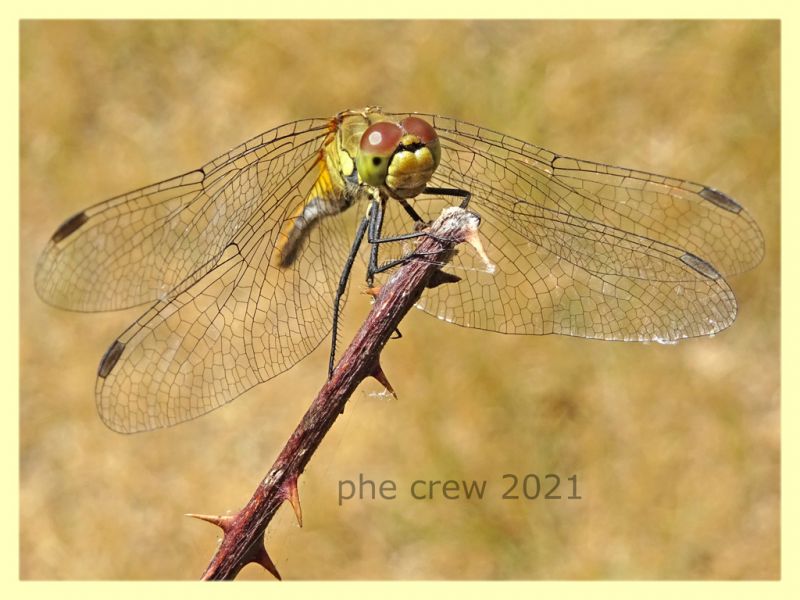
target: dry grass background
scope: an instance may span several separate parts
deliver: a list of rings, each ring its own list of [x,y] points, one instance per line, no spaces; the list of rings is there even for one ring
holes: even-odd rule
[[[44,306],[31,287],[36,258],[63,218],[96,201],[193,168],[262,130],[295,118],[331,115],[344,108],[368,105],[451,114],[568,154],[704,181],[732,194],[754,214],[765,234],[767,253],[762,265],[732,282],[741,306],[737,323],[725,334],[670,346],[612,343],[553,337],[509,337],[454,328],[420,313],[408,316],[402,341],[390,343],[382,361],[401,398],[395,402],[358,392],[300,480],[305,526],[299,530],[285,507],[270,530],[267,547],[286,579],[759,579],[779,577],[779,27],[774,22],[24,22],[21,27],[21,577],[27,579],[193,579],[200,575],[215,546],[217,532],[181,513],[234,511],[245,502],[318,389],[325,374],[326,350],[321,349],[288,373],[252,390],[229,407],[178,428],[125,437],[106,430],[95,414],[93,391],[96,364],[108,345],[140,311],[84,316]],[[501,500],[504,473],[577,474],[582,501]],[[488,479],[486,500],[411,500],[406,488],[414,479]],[[362,474],[376,480],[393,479],[400,488],[397,500],[337,503],[337,482]],[[368,310],[367,299],[352,294],[346,313],[345,341]],[[241,578],[270,577],[251,565]]]

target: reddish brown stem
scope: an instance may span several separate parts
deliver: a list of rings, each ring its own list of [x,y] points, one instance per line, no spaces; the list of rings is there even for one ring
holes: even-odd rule
[[[448,208],[430,228],[430,235],[423,237],[416,250],[416,257],[404,264],[381,289],[366,320],[345,352],[330,378],[322,388],[286,444],[270,470],[245,507],[230,518],[199,517],[221,525],[224,533],[222,542],[203,575],[204,580],[234,579],[242,567],[251,561],[259,563],[279,578],[278,573],[265,550],[263,538],[267,526],[282,503],[287,500],[291,503],[300,522],[301,517],[297,488],[297,479],[326,434],[361,381],[370,375],[388,385],[379,363],[380,353],[404,316],[418,300],[427,285],[440,285],[439,267],[450,259],[455,245],[464,241],[474,242],[479,219],[473,214],[459,208]]]

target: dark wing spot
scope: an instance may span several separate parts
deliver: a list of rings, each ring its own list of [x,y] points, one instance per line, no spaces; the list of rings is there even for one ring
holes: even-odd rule
[[[720,274],[712,265],[695,255],[690,253],[686,253],[681,257],[681,261],[699,273],[713,280],[716,280],[720,278]]]
[[[52,236],[52,243],[58,243],[73,233],[89,220],[85,212],[81,212],[72,216],[62,224]]]
[[[102,378],[106,378],[112,370],[118,361],[124,350],[125,344],[116,339],[106,352],[102,359],[98,368],[98,376]]]
[[[734,213],[738,213],[742,211],[742,206],[729,196],[715,189],[707,187],[704,187],[699,193],[700,196],[711,202],[719,207]]]

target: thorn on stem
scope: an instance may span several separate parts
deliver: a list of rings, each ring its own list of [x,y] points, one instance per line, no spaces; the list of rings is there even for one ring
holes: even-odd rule
[[[299,527],[302,527],[302,511],[299,499],[299,496],[297,484],[297,477],[289,478],[284,485],[284,495],[292,507],[298,523]]]
[[[371,376],[379,382],[388,391],[393,395],[395,399],[398,399],[397,395],[385,374],[379,362],[377,362],[375,368],[371,374]]]
[[[455,283],[461,280],[461,277],[451,273],[446,272],[440,269],[435,270],[426,285],[427,288],[434,288],[447,283]]]
[[[264,545],[260,543],[257,548],[250,558],[248,562],[256,563],[262,566],[278,580],[283,580],[273,562],[269,556]]]
[[[223,532],[227,532],[233,521],[234,517],[229,515],[222,516],[197,514],[191,513],[187,513],[183,516],[191,517],[211,523],[221,528]]]

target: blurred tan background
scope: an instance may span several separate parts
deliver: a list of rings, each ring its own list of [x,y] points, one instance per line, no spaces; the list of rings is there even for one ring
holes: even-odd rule
[[[181,516],[185,512],[226,513],[243,505],[322,384],[328,357],[325,345],[291,371],[252,390],[228,407],[176,428],[129,437],[106,430],[95,413],[93,394],[96,367],[107,346],[141,311],[88,315],[53,310],[37,298],[31,284],[38,254],[62,220],[98,200],[189,170],[259,132],[289,120],[370,105],[453,115],[571,155],[692,179],[720,188],[739,200],[759,221],[767,243],[764,263],[732,282],[741,308],[733,328],[715,337],[668,346],[614,343],[555,337],[513,337],[459,329],[418,312],[405,320],[402,340],[389,344],[382,362],[401,399],[376,398],[374,385],[356,394],[300,480],[305,527],[298,529],[287,506],[268,530],[268,550],[286,579],[770,579],[779,577],[779,209],[779,25],[768,22],[200,22],[23,22],[21,26],[21,577],[25,579],[193,579],[199,577],[216,547],[217,531]],[[576,475],[581,500],[502,500],[506,473]],[[407,488],[416,479],[488,480],[484,500],[413,500]],[[397,499],[337,502],[337,483],[360,475],[376,481],[394,480],[398,487]],[[368,299],[351,293],[342,340],[347,340],[368,310]],[[271,578],[251,565],[239,577]]]

